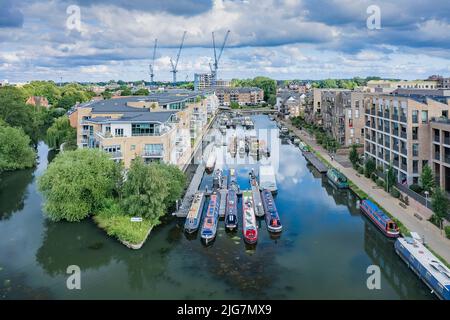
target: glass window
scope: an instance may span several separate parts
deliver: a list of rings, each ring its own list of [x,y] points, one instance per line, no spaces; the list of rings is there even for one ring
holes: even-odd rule
[[[412,144],[413,156],[417,157],[419,152],[419,145],[417,143],[413,143],[415,144]]]
[[[427,123],[428,121],[428,111],[421,111],[421,119],[422,123]]]
[[[414,123],[418,123],[418,110],[413,110],[412,113],[412,122]]]
[[[355,110],[355,118],[359,118],[359,108],[358,108],[356,109]]]
[[[136,124],[132,124],[132,135],[135,136],[146,136],[159,135],[160,131],[160,128],[158,124],[150,123],[140,123]]]
[[[124,129],[122,128],[116,128],[115,131],[115,136],[122,137],[123,137],[124,131]]]

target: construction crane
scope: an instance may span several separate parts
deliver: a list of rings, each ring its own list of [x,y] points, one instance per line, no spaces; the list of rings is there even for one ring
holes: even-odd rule
[[[218,55],[217,56],[216,50],[215,37],[214,32],[212,32],[212,36],[214,55],[214,61],[212,66],[210,62],[210,66],[212,78],[212,85],[215,86],[216,84],[217,77],[217,73],[219,66],[219,62],[225,46],[228,37],[230,32],[230,30],[228,30],[226,34],[223,42]]]
[[[177,71],[178,73],[177,67],[181,52],[184,42],[187,31],[184,31],[181,42],[175,62],[170,57],[170,61],[172,68],[171,72],[173,73],[173,84],[176,84],[176,77]]]
[[[149,65],[150,73],[151,84],[154,84],[154,73],[155,57],[157,45],[157,39],[155,39],[153,52],[152,63]]]

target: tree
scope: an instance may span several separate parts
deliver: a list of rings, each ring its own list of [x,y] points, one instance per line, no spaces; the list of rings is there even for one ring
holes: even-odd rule
[[[121,91],[121,96],[131,96],[132,94],[131,89],[127,87],[125,88]]]
[[[385,176],[386,191],[389,192],[394,186],[396,182],[396,179],[393,167],[391,166],[393,165],[389,165],[387,172]]]
[[[52,81],[32,81],[31,83],[24,86],[23,88],[26,93],[27,97],[32,96],[42,96],[46,97],[50,104],[54,106],[56,105],[61,97],[61,91],[59,87]]]
[[[165,180],[166,176],[158,165],[146,165],[140,157],[134,159],[127,174],[127,178],[123,186],[122,199],[122,205],[126,214],[144,217],[150,220],[155,225],[159,223],[159,218],[166,213],[166,208],[165,201],[169,195],[169,190],[168,181]]]
[[[9,126],[4,122],[0,120],[0,172],[5,171],[29,168],[34,166],[36,157],[35,152],[31,146],[30,148],[30,139],[21,128],[14,128]]]
[[[52,126],[47,130],[46,138],[46,142],[50,148],[54,149],[59,150],[61,144],[65,142],[72,144],[76,141],[76,128],[71,127],[69,119],[67,116],[62,116],[64,117],[57,118],[54,122]]]
[[[374,173],[376,169],[376,165],[375,161],[371,158],[370,158],[366,161],[365,166],[365,173],[366,177],[371,177],[372,175],[372,173]]]
[[[443,190],[438,187],[433,193],[431,203],[432,209],[434,213],[433,217],[434,217],[435,221],[439,222],[439,225],[442,230],[442,225],[443,219],[447,218],[450,206],[448,197],[447,196]]]
[[[103,98],[103,99],[107,100],[112,98],[112,93],[110,91],[106,90],[105,91],[101,93],[101,94]]]
[[[176,200],[180,198],[186,186],[186,177],[184,173],[177,167],[173,165],[161,164],[155,164],[153,165],[158,166],[161,171],[165,176],[165,180],[168,185],[169,191],[168,195],[164,201],[167,208],[168,208],[174,204]]]
[[[425,165],[422,170],[421,176],[420,179],[421,185],[424,191],[432,192],[432,191],[435,186],[435,180],[431,167],[427,165]]]
[[[132,95],[139,96],[148,96],[149,94],[149,90],[144,88],[142,88],[138,90]]]
[[[79,149],[74,151],[69,151],[59,154],[51,163],[38,181],[39,190],[43,193],[45,199],[44,210],[51,220],[57,221],[61,220],[74,221],[79,221],[92,214],[96,214],[103,206],[106,200],[111,198],[118,193],[117,188],[121,180],[121,165],[111,160],[106,152],[96,149]]]
[[[233,109],[240,109],[240,107],[239,103],[235,102],[236,101],[232,101],[230,104],[230,108]]]
[[[359,161],[359,155],[357,151],[357,147],[354,143],[351,147],[351,149],[349,155],[349,159],[353,166],[355,168]]]

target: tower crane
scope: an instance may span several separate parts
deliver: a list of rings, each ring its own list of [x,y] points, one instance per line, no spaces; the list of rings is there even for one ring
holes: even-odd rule
[[[177,67],[181,52],[184,42],[187,31],[184,31],[181,42],[178,52],[175,62],[170,57],[170,61],[172,68],[171,72],[173,73],[173,84],[177,83],[176,82],[176,77],[177,71],[178,73]]]
[[[154,84],[154,73],[155,57],[157,45],[157,40],[156,38],[154,42],[154,46],[153,53],[152,62],[149,66],[150,74],[151,84]]]
[[[212,34],[212,38],[214,54],[214,60],[213,64],[209,64],[211,70],[212,80],[212,85],[215,86],[217,78],[217,73],[219,66],[219,62],[225,46],[228,37],[230,32],[230,30],[228,30],[226,34],[218,55],[217,55],[216,51],[215,36],[213,31]]]

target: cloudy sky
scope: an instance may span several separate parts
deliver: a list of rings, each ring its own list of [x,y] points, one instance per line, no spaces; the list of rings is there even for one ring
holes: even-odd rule
[[[227,30],[231,32],[220,63],[219,78],[228,79],[264,75],[279,79],[304,79],[343,78],[374,75],[406,79],[424,78],[432,74],[450,75],[450,1],[446,0],[240,0],[55,0],[48,1],[19,0],[0,0],[0,79],[7,79],[11,82],[20,82],[35,79],[47,79],[68,81],[133,80],[148,79],[148,65],[151,59],[154,39],[158,38],[158,47],[155,65],[155,80],[171,80],[170,57],[175,57],[183,32],[188,31],[179,63],[178,80],[192,79],[195,72],[207,72],[213,55],[210,32],[215,31],[217,43],[221,43]],[[375,4],[380,10],[381,29],[367,28],[367,20],[373,12],[366,9]],[[72,9],[74,5],[80,9],[80,29]]]

